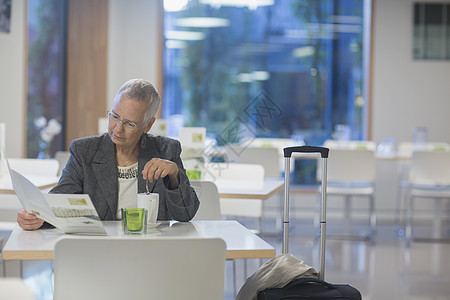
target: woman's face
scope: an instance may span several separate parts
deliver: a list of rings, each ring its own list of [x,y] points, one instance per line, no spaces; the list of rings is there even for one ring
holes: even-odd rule
[[[144,124],[144,115],[147,109],[147,103],[130,99],[123,95],[118,102],[114,103],[109,116],[108,132],[113,142],[119,147],[132,148],[137,145],[142,134],[149,131],[153,123],[154,118],[149,122]]]

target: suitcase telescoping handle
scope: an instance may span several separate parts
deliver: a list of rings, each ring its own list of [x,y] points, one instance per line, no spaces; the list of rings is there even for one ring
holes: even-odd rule
[[[289,212],[289,194],[290,172],[290,159],[293,153],[320,153],[322,160],[322,177],[321,200],[320,236],[320,265],[319,278],[324,281],[325,271],[325,253],[326,231],[326,201],[327,179],[327,160],[329,152],[329,148],[310,146],[294,146],[284,148],[285,166],[285,198],[284,205],[283,228],[283,236],[282,253],[288,253],[289,251]]]

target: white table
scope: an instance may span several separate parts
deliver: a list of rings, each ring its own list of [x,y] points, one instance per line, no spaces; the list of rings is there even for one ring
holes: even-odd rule
[[[218,179],[213,182],[217,185],[220,198],[257,199],[265,200],[269,198],[276,193],[283,189],[284,185],[283,179],[267,178],[262,181],[240,180]]]
[[[107,236],[101,238],[121,237],[125,238],[144,239],[163,236],[185,236],[208,237],[217,237],[221,238],[226,242],[227,252],[226,259],[255,258],[271,258],[275,256],[275,249],[269,244],[253,233],[235,220],[220,221],[165,222],[161,222],[163,223],[146,235],[124,235],[122,229],[120,221],[104,221],[103,223],[107,232]],[[62,231],[55,229],[44,229],[32,231],[24,231],[17,225],[3,248],[3,260],[52,260],[54,256],[54,249],[56,242],[65,236]]]

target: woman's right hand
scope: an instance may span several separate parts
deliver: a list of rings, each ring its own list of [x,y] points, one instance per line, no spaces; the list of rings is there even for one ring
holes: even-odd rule
[[[23,209],[17,213],[17,221],[20,227],[25,230],[35,230],[39,228],[43,225],[44,221],[40,219],[39,219],[33,214],[28,213]]]

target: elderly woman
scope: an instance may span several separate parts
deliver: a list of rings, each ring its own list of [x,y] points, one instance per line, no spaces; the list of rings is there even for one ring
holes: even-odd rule
[[[137,194],[145,192],[147,180],[149,189],[160,195],[158,220],[169,220],[188,221],[192,219],[198,209],[199,201],[194,190],[190,185],[180,158],[181,146],[178,141],[166,137],[147,135],[155,120],[155,116],[161,101],[159,93],[150,82],[139,79],[134,79],[124,83],[117,93],[111,110],[108,114],[109,120],[108,133],[98,136],[88,137],[75,140],[70,145],[70,157],[57,186],[49,192],[54,193],[79,194],[89,194],[101,220],[114,220],[120,218],[120,208],[136,208]],[[24,230],[34,230],[39,228],[45,223],[34,215],[21,210],[17,216],[18,223]]]

